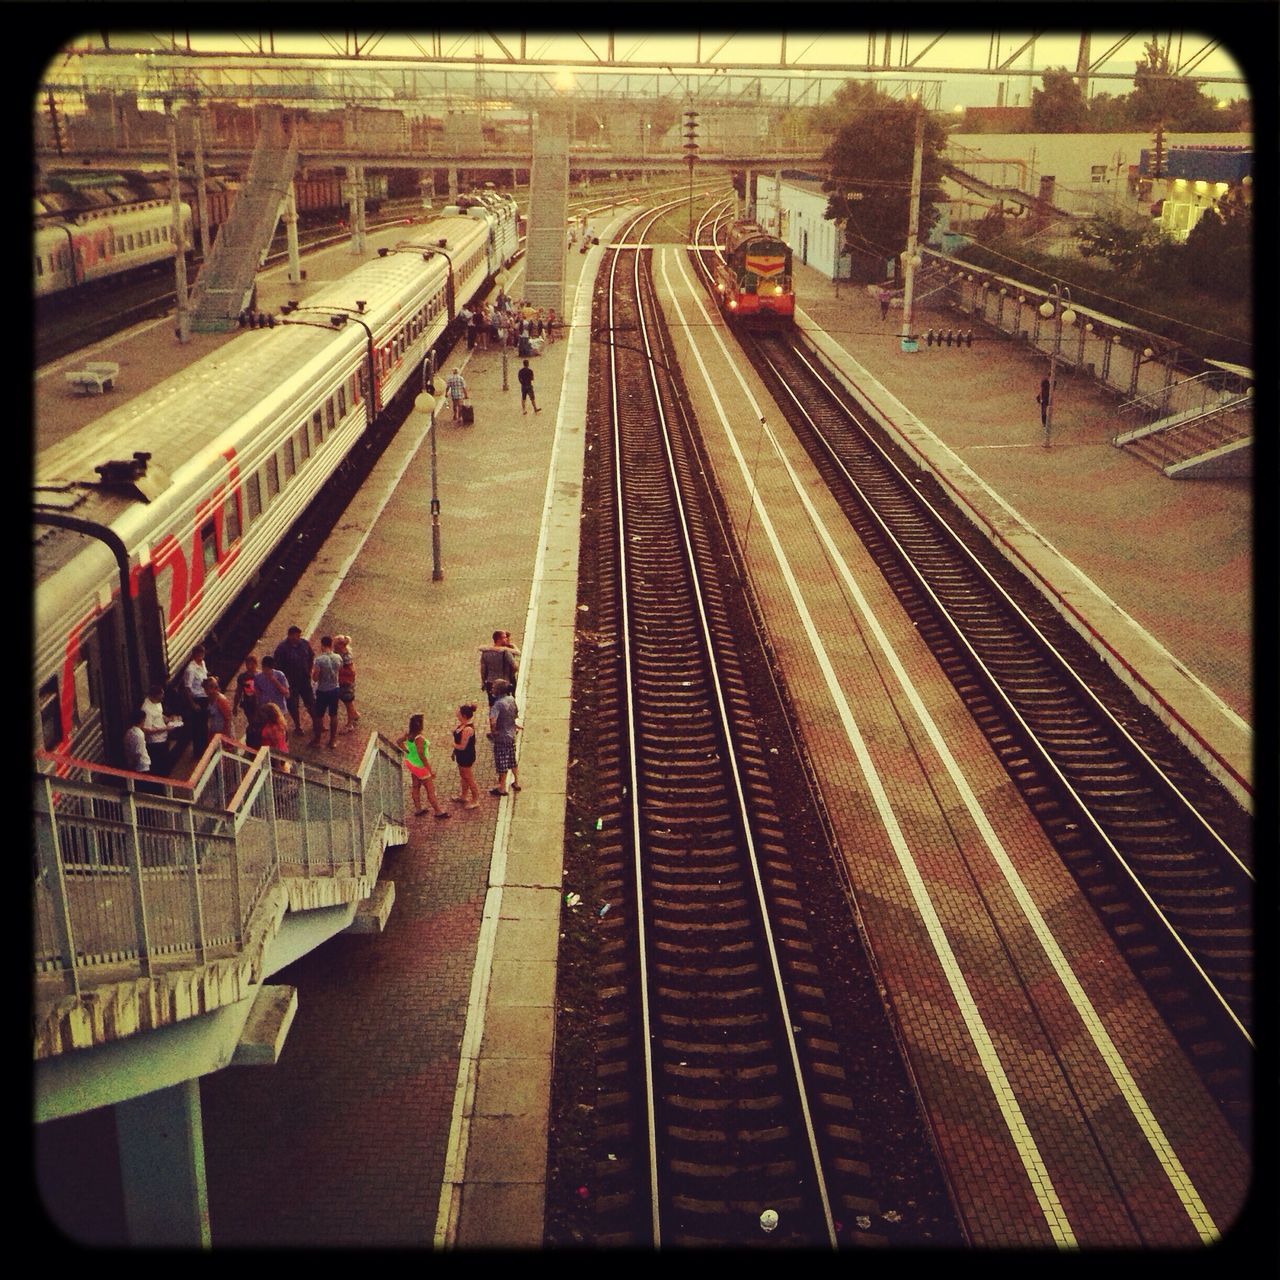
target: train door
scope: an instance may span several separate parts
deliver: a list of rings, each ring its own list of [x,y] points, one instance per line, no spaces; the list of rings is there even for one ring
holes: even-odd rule
[[[807,265],[807,254],[809,234],[807,230],[801,232],[801,244],[802,264]]]

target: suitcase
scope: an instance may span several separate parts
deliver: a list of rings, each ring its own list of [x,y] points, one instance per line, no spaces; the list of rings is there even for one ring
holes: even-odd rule
[[[474,424],[474,407],[468,402],[463,402],[461,406],[461,413],[460,417],[461,425],[469,426]]]

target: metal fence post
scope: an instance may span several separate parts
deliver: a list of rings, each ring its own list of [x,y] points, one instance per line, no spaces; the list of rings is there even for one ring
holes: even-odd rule
[[[43,800],[43,813],[38,805],[38,816],[47,817],[47,822],[38,822],[36,849],[38,874],[43,880],[52,900],[52,920],[56,946],[70,976],[72,994],[78,996],[80,991],[73,931],[62,860],[51,781],[46,776],[37,790],[37,798]]]
[[[195,818],[195,809],[192,805],[187,811],[187,819],[189,832],[191,907],[194,948],[197,961],[203,962],[205,957],[205,941],[200,882],[199,858]]]
[[[138,960],[142,976],[150,976],[151,971],[143,878],[144,872],[139,832],[136,798],[131,788],[126,795],[125,808],[129,830],[125,843],[125,852],[130,882]]]

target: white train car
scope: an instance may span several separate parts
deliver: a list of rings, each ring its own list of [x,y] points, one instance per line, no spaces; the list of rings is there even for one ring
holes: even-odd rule
[[[443,214],[465,216],[484,222],[490,229],[489,258],[492,274],[515,257],[519,250],[518,227],[518,208],[513,197],[489,189],[460,196],[456,202],[445,207]]]
[[[37,457],[34,529],[36,546],[35,746],[60,756],[114,762],[127,719],[151,681],[170,682],[254,577],[376,416],[406,383],[417,378],[425,355],[463,304],[475,297],[490,276],[488,223],[459,215],[435,220],[264,328],[254,328]],[[57,523],[64,515],[81,522],[88,537]],[[121,483],[107,484],[103,468],[126,473]],[[127,563],[128,590],[121,594],[122,562]]]
[[[103,208],[78,214],[75,218],[46,224],[36,230],[33,247],[33,291],[37,299],[67,292],[104,279],[115,278],[174,258],[173,211],[169,201],[153,200],[124,206]],[[184,203],[179,206],[185,246],[190,253],[192,238],[190,207]]]

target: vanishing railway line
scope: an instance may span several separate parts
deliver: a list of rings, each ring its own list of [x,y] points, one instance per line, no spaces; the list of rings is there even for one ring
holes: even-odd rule
[[[627,247],[613,255],[604,324],[639,341],[609,345],[607,382],[612,430],[597,441],[614,501],[599,527],[596,642],[612,655],[597,671],[598,722],[619,727],[603,736],[594,763],[601,791],[602,933],[596,1045],[598,1159],[592,1240],[611,1244],[825,1246],[872,1241],[871,1212],[888,1185],[864,1138],[871,1075],[858,1079],[859,1054],[836,1032],[824,988],[826,942],[814,939],[799,893],[771,765],[728,597],[742,592],[676,386],[650,295],[647,251]],[[893,1047],[881,1007],[869,1039]],[[922,1129],[915,1140],[933,1159]]]
[[[1067,626],[1034,621],[1017,601],[1016,576],[974,552],[921,492],[922,481],[895,464],[849,396],[790,332],[744,339],[749,355],[851,522],[1068,867],[1233,1125],[1243,1134],[1250,1124],[1250,1073],[1252,1010],[1252,874],[1247,864],[1184,794],[1196,771],[1163,744],[1146,741],[1140,718],[1112,712],[1061,653]]]

